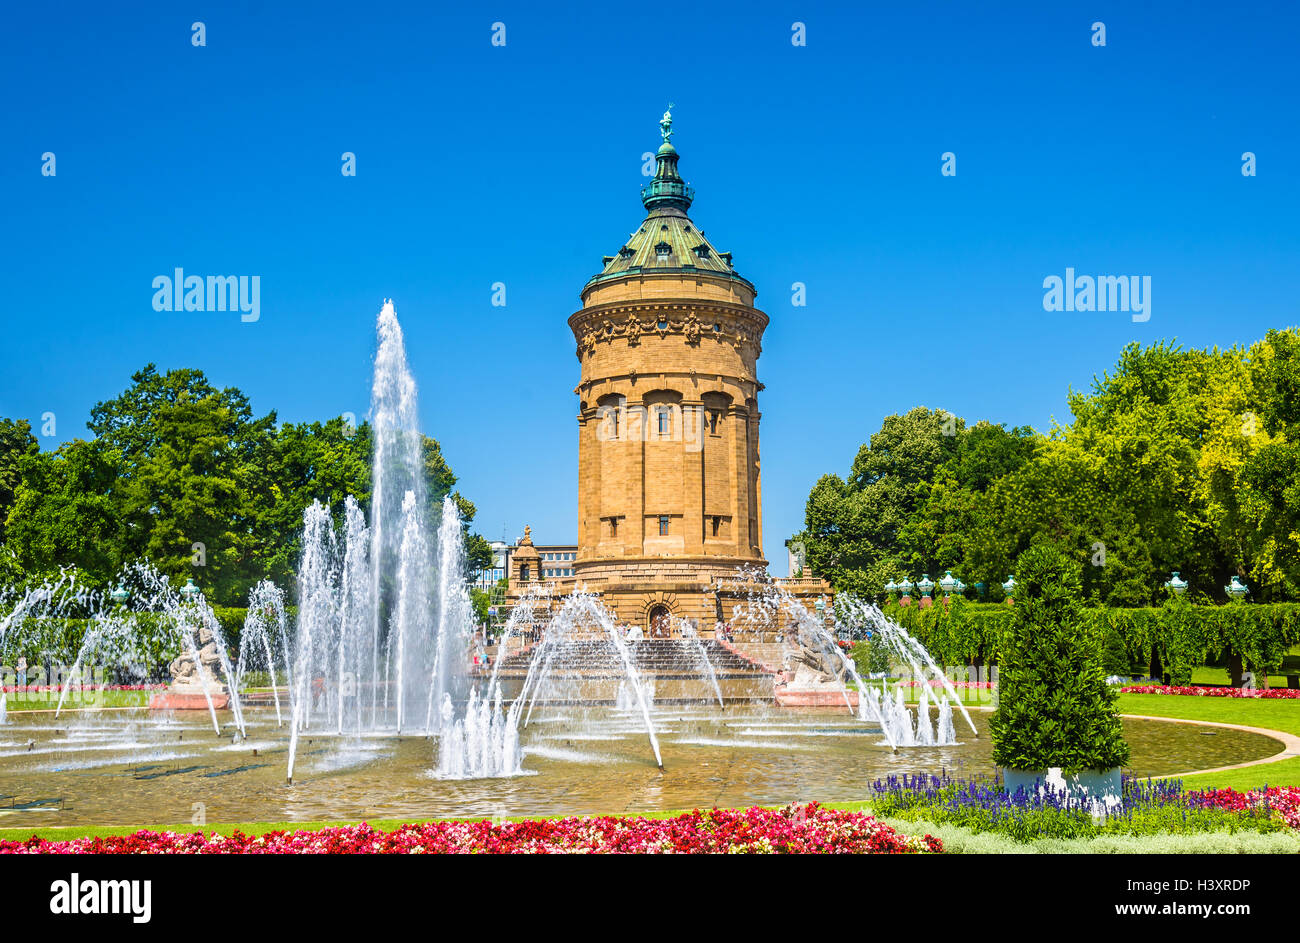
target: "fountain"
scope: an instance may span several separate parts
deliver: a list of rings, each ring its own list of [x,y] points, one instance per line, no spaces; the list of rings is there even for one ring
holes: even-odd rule
[[[688,642],[699,667],[699,673],[701,677],[707,678],[717,700],[719,708],[725,707],[721,688],[718,681],[717,674],[710,660],[704,643],[695,627],[689,620],[681,619],[673,619],[674,623],[678,628],[680,636]]]
[[[512,641],[542,621],[543,608],[549,618],[553,593],[553,584],[537,580],[528,584],[509,614],[498,642],[498,653],[494,661],[488,687],[489,691],[495,689],[503,661],[511,654],[509,649]]]
[[[508,777],[522,774],[518,721],[522,701],[518,699],[503,713],[501,691],[498,685],[490,696],[479,700],[477,689],[471,692],[464,717],[455,720],[451,694],[445,694],[441,710],[442,721],[436,776],[441,779],[475,779]]]
[[[827,706],[841,699],[851,713],[863,721],[877,723],[891,748],[956,744],[952,717],[954,705],[961,711],[974,737],[979,737],[974,723],[945,673],[935,665],[924,646],[872,604],[846,593],[838,595],[830,612],[814,614],[781,585],[752,570],[740,570],[733,588],[748,601],[736,613],[734,621],[755,631],[779,629],[784,639],[783,676],[777,687],[777,701],[792,706]],[[895,686],[891,694],[887,678],[876,685],[865,683],[851,660],[837,642],[837,637],[878,639],[895,661],[906,666],[920,690],[915,716],[907,707],[903,687]],[[932,706],[938,710],[937,724],[931,717]]]
[[[753,775],[779,789],[811,740],[845,762],[892,770],[893,751],[871,750],[878,725],[887,747],[955,746],[954,693],[918,642],[866,604],[841,595],[831,614],[813,613],[765,573],[741,572],[736,580],[750,587],[750,607],[735,620],[785,640],[779,671],[717,639],[703,637],[691,620],[673,619],[673,638],[639,638],[624,632],[598,596],[581,590],[560,598],[546,581],[531,582],[509,613],[490,672],[470,670],[469,651],[474,620],[466,583],[462,522],[450,496],[430,505],[424,474],[424,447],[401,329],[390,302],[379,312],[371,413],[375,448],[370,507],[350,497],[332,507],[317,501],[305,509],[292,624],[281,589],[266,581],[254,586],[233,666],[218,622],[197,587],[181,590],[145,563],[126,570],[131,605],[109,605],[109,597],[85,588],[69,570],[21,593],[0,588],[0,641],[23,632],[26,651],[48,648],[38,628],[44,618],[87,617],[87,628],[59,697],[60,710],[91,668],[142,680],[156,673],[158,645],[175,654],[169,697],[191,694],[184,704],[156,697],[155,705],[196,709],[157,712],[148,722],[78,721],[73,731],[20,719],[32,732],[28,776],[57,779],[63,770],[128,764],[129,782],[141,784],[176,775],[237,775],[262,784],[253,794],[275,803],[265,777],[283,775],[292,785],[303,763],[333,775],[346,768],[381,802],[406,769],[417,769],[425,783],[547,777],[559,768],[580,768],[579,782],[606,763],[623,764],[628,776],[605,777],[612,785],[645,774],[657,779],[634,787],[657,796],[667,749],[682,759],[679,778],[713,765],[728,769],[758,755]],[[909,710],[903,688],[884,679],[867,684],[836,640],[844,634],[883,638],[892,657],[925,681],[916,710]],[[197,744],[204,719],[219,733],[234,727],[235,739]],[[783,710],[781,698],[800,693],[813,697],[807,712]],[[262,753],[287,751],[282,771]],[[398,765],[371,763],[380,750]],[[437,739],[432,755],[423,738]],[[144,619],[162,628],[149,634]]]
[[[288,639],[283,594],[270,580],[262,580],[250,591],[247,612],[240,636],[240,646],[234,677],[234,689],[243,692],[245,677],[253,670],[268,674],[276,715],[277,726],[282,725],[280,690],[277,677],[276,652],[281,651],[286,672],[289,664],[288,651]]]
[[[944,705],[948,707],[948,721],[951,725],[951,705],[955,704],[960,710],[972,734],[978,738],[978,730],[947,675],[933,660],[924,646],[901,626],[886,617],[879,607],[849,594],[842,594],[835,599],[835,620],[846,627],[846,631],[856,636],[877,639],[886,646],[893,656],[907,665],[914,680],[926,691],[933,685],[942,687],[944,695],[940,703],[942,729],[942,712]]]
[[[465,696],[466,652],[472,633],[473,613],[465,585],[463,531],[456,502],[448,495],[441,501],[436,535],[432,530],[424,474],[424,438],[419,429],[415,384],[408,367],[402,332],[390,301],[380,311],[371,410],[374,445],[371,506],[368,518],[353,497],[346,498],[338,527],[329,507],[316,501],[304,514],[303,549],[298,572],[298,615],[290,691],[291,713],[288,779],[292,781],[300,733],[323,723],[336,734],[434,735],[439,731],[444,713],[434,707]]]
[[[590,664],[587,653],[613,662],[621,676],[620,683],[626,685],[627,696],[641,715],[656,764],[662,769],[663,761],[650,710],[650,701],[628,645],[620,633],[612,615],[595,594],[578,590],[564,599],[546,626],[541,643],[534,653],[518,699],[528,705],[523,721],[526,728],[538,700],[556,702],[592,700],[592,694],[582,690],[589,684],[596,688],[606,686],[611,673],[607,667],[588,674],[583,671],[584,664]]]

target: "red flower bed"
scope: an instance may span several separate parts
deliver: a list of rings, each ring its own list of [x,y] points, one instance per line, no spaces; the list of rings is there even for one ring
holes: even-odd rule
[[[0,687],[2,693],[61,693],[64,687],[58,685],[8,685]],[[152,683],[150,684],[133,684],[125,685],[115,684],[102,686],[102,690],[109,691],[148,691],[168,688],[169,685],[164,683]],[[90,684],[83,685],[78,684],[71,686],[70,691],[81,693],[101,691],[101,686]]]
[[[35,836],[26,841],[0,841],[0,854],[143,854],[407,854],[430,853],[802,853],[835,854],[942,852],[942,843],[933,837],[905,837],[867,814],[826,810],[814,804],[779,809],[699,810],[666,819],[590,817],[499,823],[487,821],[439,821],[401,827],[391,832],[381,832],[364,823],[315,831],[277,831],[253,838],[238,831],[232,836],[139,831],[130,836],[85,838],[51,842]]]
[[[1176,686],[1149,685],[1147,686],[1126,686],[1121,688],[1121,693],[1182,695],[1208,697],[1241,698],[1295,699],[1300,699],[1300,689],[1253,689],[1228,687]]]
[[[1268,787],[1242,793],[1232,789],[1209,790],[1188,794],[1189,804],[1200,807],[1219,808],[1236,811],[1260,808],[1270,809],[1276,812],[1286,824],[1292,828],[1300,829],[1300,787]]]

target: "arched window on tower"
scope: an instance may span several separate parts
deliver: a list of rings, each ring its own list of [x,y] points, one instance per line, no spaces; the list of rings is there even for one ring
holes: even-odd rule
[[[597,432],[597,441],[620,441],[625,432],[625,425],[624,418],[626,398],[618,394],[608,394],[598,399],[596,415],[598,421]]]
[[[719,435],[728,409],[731,403],[730,397],[723,393],[711,392],[705,394],[702,398],[705,415],[705,424],[710,435]]]

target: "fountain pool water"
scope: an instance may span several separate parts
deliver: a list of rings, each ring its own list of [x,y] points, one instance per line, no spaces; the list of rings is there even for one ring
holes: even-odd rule
[[[454,779],[438,777],[439,763],[425,738],[310,731],[300,740],[294,786],[284,787],[287,735],[268,706],[247,708],[248,740],[214,739],[205,712],[116,711],[109,713],[26,714],[15,711],[11,698],[9,725],[0,729],[0,793],[9,797],[0,811],[0,827],[175,824],[188,828],[196,801],[204,804],[207,822],[296,821],[584,814],[776,804],[797,800],[852,801],[865,798],[868,783],[881,776],[946,770],[960,776],[994,772],[989,737],[967,738],[960,744],[893,751],[879,745],[880,731],[838,709],[785,710],[769,704],[728,703],[724,712],[711,703],[657,705],[651,711],[665,766],[660,771],[646,745],[643,717],[602,706],[539,705],[528,728],[519,727],[520,776]],[[1184,724],[1125,719],[1124,732],[1133,749],[1132,773],[1157,775],[1248,761],[1277,753],[1278,742],[1260,735]],[[987,714],[975,714],[976,725],[987,732]],[[228,711],[218,713],[224,725],[232,722]]]

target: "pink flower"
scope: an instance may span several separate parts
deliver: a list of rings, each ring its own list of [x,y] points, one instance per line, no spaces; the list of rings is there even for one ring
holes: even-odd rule
[[[867,814],[827,810],[814,803],[777,809],[697,810],[667,819],[604,816],[530,820],[497,824],[487,821],[439,821],[404,825],[391,832],[379,832],[366,823],[311,831],[275,831],[254,838],[237,831],[232,835],[138,831],[132,835],[50,842],[35,836],[26,841],[0,841],[0,854],[140,854],[429,854],[500,853],[535,854],[576,853],[627,854],[791,853],[840,854],[942,852],[942,843],[931,836],[911,837],[902,835]]]
[[[1121,693],[1182,695],[1191,696],[1236,698],[1296,699],[1300,699],[1300,689],[1260,689],[1225,687],[1147,685],[1145,686],[1126,686],[1121,688]]]

